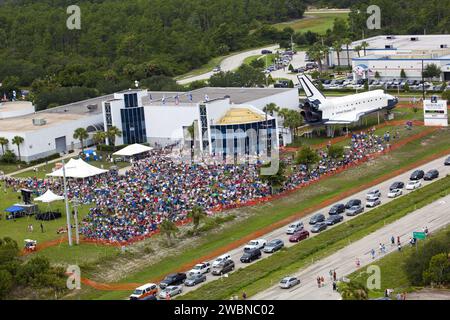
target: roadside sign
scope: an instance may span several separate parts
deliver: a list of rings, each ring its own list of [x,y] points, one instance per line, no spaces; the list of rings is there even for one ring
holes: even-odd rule
[[[413,232],[413,238],[414,238],[422,240],[426,238],[426,233],[424,232]]]

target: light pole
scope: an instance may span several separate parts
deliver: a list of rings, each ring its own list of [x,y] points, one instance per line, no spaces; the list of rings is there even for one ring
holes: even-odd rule
[[[72,238],[71,225],[71,221],[69,209],[69,205],[67,191],[66,171],[65,162],[66,161],[62,160],[63,168],[63,179],[64,191],[65,205],[67,220],[68,240],[69,246],[72,246]]]
[[[79,233],[78,216],[78,208],[81,203],[78,198],[73,198],[71,202],[74,209],[75,231],[76,229],[76,244],[79,245]]]

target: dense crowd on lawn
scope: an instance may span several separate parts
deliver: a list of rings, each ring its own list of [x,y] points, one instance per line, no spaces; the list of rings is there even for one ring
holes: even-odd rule
[[[207,211],[220,206],[225,207],[243,203],[270,195],[270,187],[259,178],[259,165],[252,164],[242,165],[220,164],[193,164],[176,161],[165,152],[155,152],[148,157],[134,162],[131,169],[122,175],[113,172],[81,181],[68,180],[68,198],[78,197],[85,205],[93,206],[82,222],[81,231],[86,238],[114,241],[126,241],[138,236],[143,236],[153,231],[165,218],[175,222],[183,219],[194,206],[201,206]],[[334,160],[329,157],[326,149],[319,151],[320,162],[308,171],[305,165],[294,165],[281,190],[293,189],[308,181],[315,180],[325,173],[331,172],[355,162],[370,154],[381,152],[387,147],[388,137],[377,137],[370,131],[366,133],[354,134],[350,145],[346,147],[345,156],[339,160]],[[30,189],[37,195],[43,194],[49,188],[57,194],[63,194],[63,187],[60,179],[39,179],[31,178],[25,179],[3,178],[8,186],[15,189],[26,188]],[[281,161],[291,162],[287,158]]]

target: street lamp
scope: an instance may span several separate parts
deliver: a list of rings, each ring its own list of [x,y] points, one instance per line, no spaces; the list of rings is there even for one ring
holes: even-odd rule
[[[78,216],[78,208],[81,204],[80,200],[77,198],[73,198],[71,202],[74,209],[74,215],[76,234],[76,244],[79,245],[79,233]]]
[[[65,205],[67,221],[68,239],[69,246],[72,246],[72,238],[71,225],[71,221],[69,209],[69,205],[67,191],[66,169],[64,159],[63,161],[62,159],[63,179],[64,193]]]

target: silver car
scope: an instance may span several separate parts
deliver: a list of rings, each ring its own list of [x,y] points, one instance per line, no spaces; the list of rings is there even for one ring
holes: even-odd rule
[[[204,274],[192,274],[185,280],[184,285],[187,286],[194,286],[198,284],[206,281],[206,275]]]
[[[159,293],[159,298],[162,299],[172,298],[172,297],[182,293],[182,286],[168,286]]]
[[[300,284],[300,280],[296,277],[284,277],[280,282],[280,288],[284,289],[288,289],[299,284]]]
[[[354,216],[358,214],[363,212],[365,208],[360,205],[355,205],[348,209],[347,210],[346,215],[349,216]]]
[[[366,205],[366,207],[371,208],[372,208],[381,204],[381,200],[378,198],[372,198],[374,199],[367,200]]]
[[[283,241],[279,239],[275,239],[266,244],[266,245],[263,250],[263,252],[268,253],[273,253],[278,250],[279,250],[284,247],[284,243]]]

